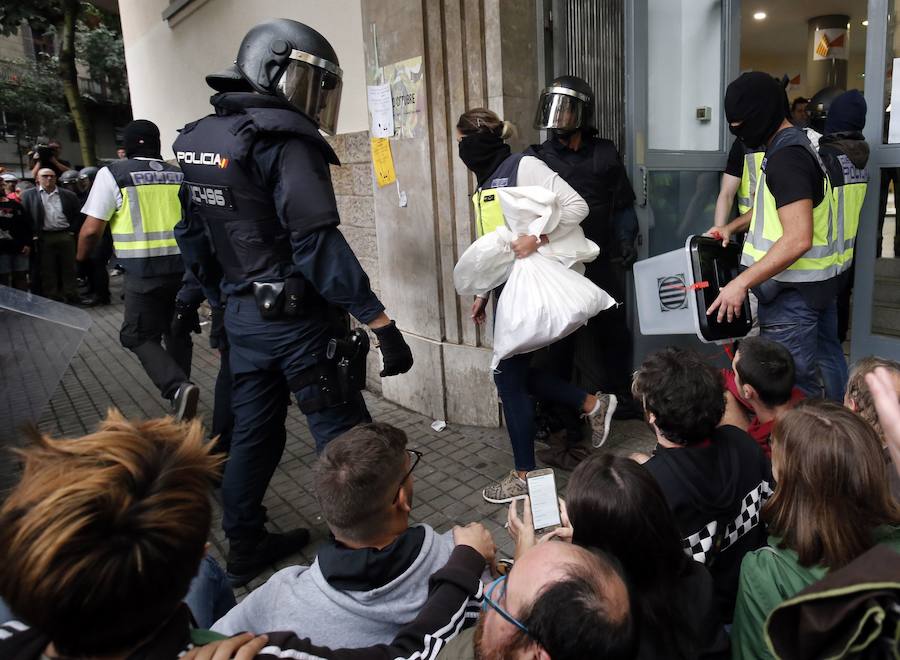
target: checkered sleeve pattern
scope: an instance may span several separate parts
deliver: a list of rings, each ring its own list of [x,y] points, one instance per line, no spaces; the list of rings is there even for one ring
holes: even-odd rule
[[[684,552],[694,560],[704,564],[709,562],[713,555],[726,549],[759,524],[761,508],[773,492],[768,482],[762,480],[758,486],[749,492],[741,501],[741,510],[735,519],[727,525],[723,534],[719,537],[719,522],[714,520],[708,523],[699,530],[683,539]]]

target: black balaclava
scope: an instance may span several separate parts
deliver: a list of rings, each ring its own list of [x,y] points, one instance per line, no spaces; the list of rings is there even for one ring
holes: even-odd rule
[[[459,156],[468,169],[474,173],[479,186],[483,185],[490,176],[511,153],[510,148],[498,134],[482,132],[464,136],[458,143]]]
[[[730,84],[726,91],[724,102],[725,113],[729,125],[734,122],[742,122],[738,127],[729,126],[730,130],[748,148],[755,149],[765,145],[776,132],[783,121],[787,118],[786,111],[788,107],[784,90],[775,79],[763,72],[749,72],[743,74]]]
[[[128,158],[140,157],[162,159],[161,152],[160,133],[158,128],[153,122],[146,120],[134,120],[127,125],[124,130],[124,147]]]

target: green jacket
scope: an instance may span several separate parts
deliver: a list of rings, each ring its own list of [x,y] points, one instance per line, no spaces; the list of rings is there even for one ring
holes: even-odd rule
[[[767,618],[777,605],[793,596],[811,584],[825,577],[829,569],[819,565],[810,567],[801,566],[795,551],[777,548],[780,538],[770,537],[767,546],[746,554],[741,565],[739,587],[731,636],[733,660],[756,660],[773,658],[766,645],[764,629]],[[900,527],[885,526],[875,530],[875,544],[882,543],[900,553]]]

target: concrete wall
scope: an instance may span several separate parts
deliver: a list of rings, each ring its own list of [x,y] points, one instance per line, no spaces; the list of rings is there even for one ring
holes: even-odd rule
[[[295,2],[288,0],[258,0],[251,2],[236,0],[197,0],[169,21],[162,20],[161,14],[169,5],[168,0],[122,0],[119,2],[134,117],[151,119],[161,127],[164,157],[172,156],[170,147],[178,130],[186,123],[211,112],[208,100],[212,92],[205,84],[205,75],[223,68],[234,61],[241,39],[250,27],[269,18],[289,18],[309,24],[323,34],[337,51],[344,74],[343,96],[338,129],[341,133],[366,130],[366,108],[363,63],[363,42],[359,0],[336,0],[308,2]]]
[[[507,0],[437,0],[425,3],[408,0],[362,0],[367,72],[370,84],[379,80],[376,62],[381,66],[419,56],[424,58],[427,123],[416,137],[390,139],[399,184],[376,189],[374,196],[382,298],[411,345],[417,363],[408,376],[384,380],[383,391],[389,399],[434,417],[465,424],[496,425],[499,421],[498,403],[489,368],[489,337],[482,336],[469,319],[470,300],[457,297],[452,281],[453,266],[474,237],[470,196],[476,184],[457,156],[455,122],[468,107],[487,106],[518,123],[521,132],[514,149],[534,141],[538,137],[529,127],[538,85],[533,3],[529,1],[507,7]],[[408,205],[399,205],[398,190],[406,193]],[[377,56],[371,35],[373,24],[377,35]]]

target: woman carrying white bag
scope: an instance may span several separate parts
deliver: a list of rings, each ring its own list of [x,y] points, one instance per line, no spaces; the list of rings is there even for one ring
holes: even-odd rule
[[[512,126],[487,109],[476,108],[462,114],[457,123],[457,138],[460,158],[477,179],[478,188],[472,199],[476,208],[477,234],[481,237],[497,230],[498,237],[507,231],[508,245],[517,260],[529,257],[542,246],[571,244],[565,237],[575,231],[581,233],[580,224],[588,213],[588,205],[564,180],[537,158],[512,153],[505,141],[512,133]],[[494,371],[494,378],[503,407],[504,416],[514,454],[515,468],[507,476],[483,489],[484,500],[494,503],[505,503],[527,496],[525,473],[535,469],[534,444],[534,397],[558,402],[581,412],[590,421],[595,446],[602,444],[608,435],[617,398],[604,393],[591,394],[553,375],[530,367],[531,351],[508,356],[502,353]],[[514,237],[506,229],[498,188],[538,186],[552,192],[554,211],[536,220],[530,233]],[[472,319],[477,325],[485,322],[485,308],[490,291],[476,291],[477,296],[472,307]],[[520,294],[527,278],[542,271],[539,267],[523,269],[518,281],[518,293],[510,292],[510,299]],[[506,331],[495,326],[494,345],[503,345],[506,337],[498,335],[498,330],[512,334],[517,330],[508,325]],[[601,291],[605,299],[599,306],[615,304]],[[563,300],[570,292],[561,289],[557,295]],[[574,255],[565,266],[575,265],[579,258]],[[551,342],[547,341],[526,350],[532,351]],[[506,302],[501,295],[499,314]]]

